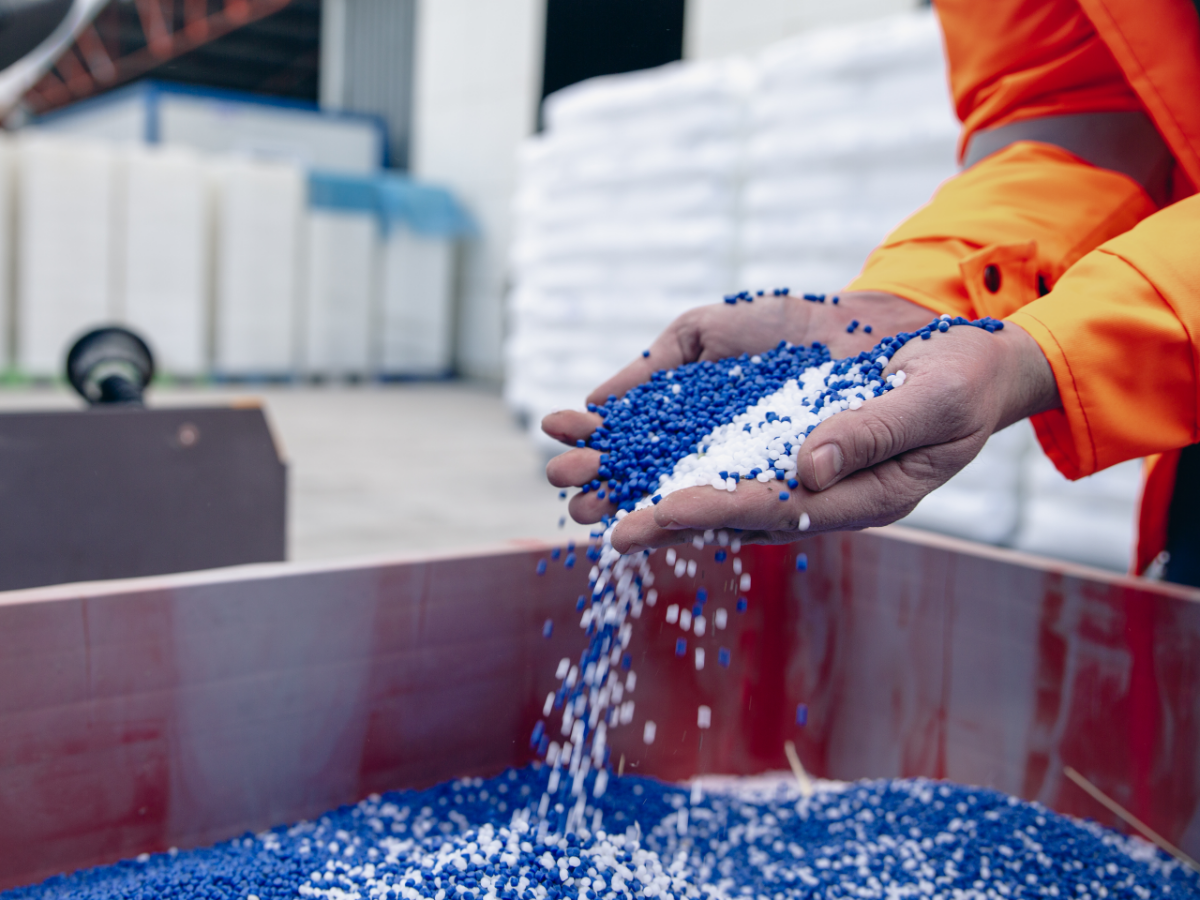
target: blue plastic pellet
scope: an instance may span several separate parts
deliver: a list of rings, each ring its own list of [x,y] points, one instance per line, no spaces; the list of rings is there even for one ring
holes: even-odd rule
[[[574,568],[576,561],[576,556],[573,552],[567,554],[565,558],[564,563],[565,568],[570,569]]]
[[[595,771],[580,785],[590,811],[568,834],[569,794],[560,786],[542,821],[537,810],[549,787],[550,765],[506,771],[493,778],[452,780],[421,791],[394,791],[329,811],[304,822],[240,836],[215,846],[158,854],[65,875],[0,894],[0,900],[160,900],[290,900],[356,896],[381,900],[443,895],[449,900],[535,900],[632,900],[652,894],[712,900],[719,898],[982,897],[1132,900],[1198,896],[1200,877],[1162,853],[1089,822],[1081,822],[990,789],[922,779],[875,779],[817,791],[797,809],[798,791],[703,790],[626,773],[618,778],[606,751],[607,790],[594,797]],[[627,875],[652,869],[669,889],[652,891],[635,877],[613,879],[619,864]],[[524,833],[508,832],[516,812],[525,813],[532,827]],[[636,843],[615,842],[591,831],[596,824],[610,835],[637,834]],[[484,831],[504,852],[480,856]],[[682,809],[689,810],[685,835],[677,825]],[[720,891],[713,891],[714,862],[719,862]],[[536,744],[540,754],[549,741],[544,732]]]
[[[538,561],[536,568],[536,573],[540,576],[545,574],[547,570],[547,561],[544,559]]]
[[[676,641],[675,652],[677,657],[681,657],[685,655],[687,647],[687,641],[683,638],[678,638]]]
[[[780,491],[778,497],[780,501],[784,501],[788,500],[790,496],[789,492],[785,491]]]
[[[723,667],[729,667],[731,656],[729,649],[724,647],[720,647],[718,653],[718,664]]]
[[[869,325],[865,325],[863,328],[864,333],[870,334],[873,333],[873,326]]]
[[[808,559],[806,553],[798,553],[795,563],[796,571],[801,571],[799,572],[807,571],[808,567]]]
[[[744,613],[748,607],[748,600],[744,597],[739,597],[737,601],[736,608],[739,613]]]
[[[647,359],[650,355],[650,350],[646,350],[642,351],[642,357]]]
[[[560,557],[562,552],[560,548],[556,547],[551,550],[551,559],[557,561]]]
[[[797,479],[793,478],[787,481],[787,484],[790,489],[794,490],[798,487],[799,483]]]
[[[553,620],[547,618],[543,625],[542,633],[544,638],[550,638],[553,633]]]
[[[558,495],[560,499],[564,499],[568,496],[568,492],[564,489],[565,490],[560,490]]]
[[[708,594],[706,588],[702,587],[696,591],[696,599],[698,603],[703,604],[707,602]]]
[[[795,721],[798,726],[804,726],[807,724],[808,714],[807,704],[801,703],[797,705]]]
[[[727,559],[727,555],[726,550],[720,549],[716,551],[714,558],[717,563],[723,562]]]

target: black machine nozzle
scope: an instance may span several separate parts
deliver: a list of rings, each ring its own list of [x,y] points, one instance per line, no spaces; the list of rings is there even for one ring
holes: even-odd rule
[[[130,330],[115,326],[97,328],[81,337],[70,350],[66,363],[66,376],[72,385],[91,405],[106,404],[142,405],[144,391],[154,375],[153,356],[146,342]]]

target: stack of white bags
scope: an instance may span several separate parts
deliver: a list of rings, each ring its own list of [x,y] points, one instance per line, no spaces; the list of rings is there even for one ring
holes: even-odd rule
[[[543,414],[557,408],[579,407],[586,393],[646,348],[668,322],[688,307],[715,302],[731,290],[788,287],[795,293],[837,291],[856,276],[871,249],[956,172],[955,145],[959,128],[948,93],[940,34],[931,11],[923,11],[860,25],[814,31],[776,45],[751,60],[687,63],[584,82],[547,99],[544,131],[524,146],[516,199],[506,397],[547,451],[553,449],[535,426]],[[995,436],[969,467],[924,501],[904,524],[1119,570],[1128,566],[1138,477],[1136,462],[1071,485],[1043,457],[1026,422]]]
[[[732,289],[736,281],[737,217],[749,75],[748,65],[736,62],[697,65],[675,64],[631,76],[609,76],[568,88],[548,99],[545,109],[546,132],[526,143],[522,154],[512,261],[515,286],[511,296],[511,330],[506,349],[508,402],[534,419],[555,408],[576,404],[581,396],[636,355],[677,315]]]

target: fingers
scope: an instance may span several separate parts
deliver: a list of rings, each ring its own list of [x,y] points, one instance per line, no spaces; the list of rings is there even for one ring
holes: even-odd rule
[[[689,530],[663,528],[655,522],[653,507],[647,507],[626,515],[615,527],[611,538],[613,547],[622,554],[684,543],[690,541],[697,532]]]
[[[572,497],[568,504],[568,512],[575,521],[584,524],[594,524],[601,521],[604,515],[612,515],[616,509],[608,499],[599,497],[598,492],[590,491],[586,493],[578,493]]]
[[[848,474],[831,487],[816,493],[805,492],[801,502],[810,517],[810,533],[840,530],[853,530],[890,524],[910,513],[924,496],[944,483],[975,456],[984,438],[975,435],[965,439],[913,450],[866,469]]]
[[[543,432],[558,441],[574,446],[577,440],[587,440],[595,430],[603,424],[603,420],[598,414],[572,410],[561,410],[551,413],[543,418],[541,425]]]
[[[789,490],[783,482],[771,481],[767,483],[744,482],[733,492],[718,490],[708,486],[685,489],[668,495],[652,509],[657,527],[671,531],[727,528],[768,531],[797,531],[803,509],[803,496]]]
[[[822,422],[811,434],[799,450],[797,461],[798,478],[806,489],[815,492],[824,490],[853,473],[868,468],[912,449],[941,443],[963,437],[965,416],[959,415],[949,402],[956,399],[953,391],[940,386],[931,387],[927,378],[913,377],[899,388],[865,403],[859,410],[842,412]]]
[[[555,487],[564,488],[584,485],[598,477],[601,452],[590,448],[575,448],[551,459],[546,466],[547,479]]]

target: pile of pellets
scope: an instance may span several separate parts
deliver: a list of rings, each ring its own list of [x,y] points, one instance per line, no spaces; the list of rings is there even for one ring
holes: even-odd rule
[[[648,552],[622,556],[611,545],[612,528],[621,517],[678,489],[699,486],[735,491],[741,481],[774,482],[783,501],[795,486],[795,451],[819,422],[904,385],[904,373],[881,374],[899,347],[968,324],[995,332],[1000,322],[941,318],[917,332],[890,337],[856,357],[833,361],[825,347],[782,344],[770,352],[658,372],[645,384],[596,408],[604,423],[585,443],[603,452],[600,477],[586,488],[614,504],[587,549],[589,590],[575,601],[587,645],[576,662],[563,658],[530,741],[541,762],[491,779],[449,782],[424,791],[377,795],[319,818],[204,849],[160,854],[64,876],[1,895],[2,900],[280,900],[300,897],[330,900],[611,900],[634,897],[763,900],[778,898],[1062,898],[1094,900],[1200,896],[1200,880],[1151,846],[989,790],[918,780],[823,784],[812,794],[785,780],[678,786],[612,772],[608,730],[640,724],[644,743],[655,742],[656,723],[638,720],[635,706],[634,621],[658,601]],[[706,590],[697,588],[694,608],[667,607],[664,618],[698,640],[726,628],[727,609],[706,610]],[[694,538],[697,548],[715,544],[714,561],[733,567],[740,612],[749,605],[750,575],[741,571],[738,534],[719,530]],[[680,636],[676,654],[703,669],[705,650]],[[665,552],[676,579],[696,576],[695,562]],[[540,574],[553,562],[575,566],[575,547],[537,563]],[[709,706],[698,707],[698,728],[714,727]],[[718,665],[729,665],[729,649],[719,649]]]
[[[1070,898],[1074,900],[1117,900],[1196,896],[1200,881],[1146,844],[989,790],[918,780],[867,781],[848,785],[824,784],[807,797],[792,785],[714,788],[669,785],[639,777],[615,778],[604,796],[587,804],[597,827],[564,834],[555,819],[538,820],[529,803],[545,791],[548,769],[530,767],[487,780],[465,779],[420,792],[389,793],[329,813],[317,820],[244,837],[207,849],[159,854],[57,878],[0,895],[5,900],[293,900],[418,900],[611,900],[642,897],[717,900],[947,898]]]

